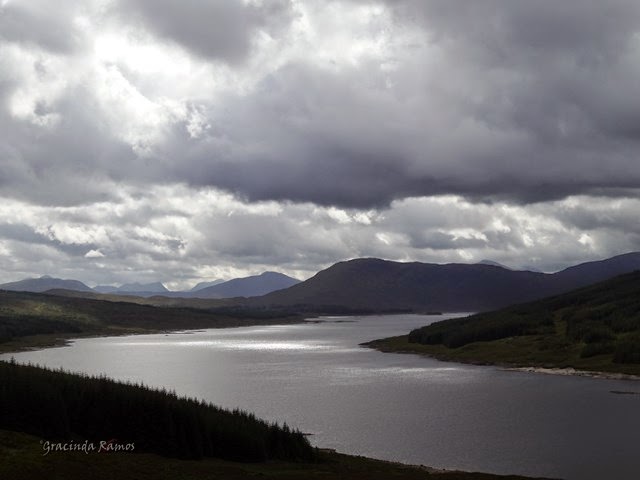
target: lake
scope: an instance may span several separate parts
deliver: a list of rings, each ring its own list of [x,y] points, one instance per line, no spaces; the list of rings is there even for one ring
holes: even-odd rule
[[[113,378],[164,387],[226,407],[247,409],[262,418],[285,423],[309,434],[313,444],[347,453],[442,468],[575,479],[637,479],[640,471],[640,395],[620,395],[611,391],[640,391],[640,382],[557,376],[507,371],[498,368],[447,363],[413,355],[383,353],[357,346],[364,341],[406,333],[412,329],[450,316],[395,315],[359,317],[326,317],[315,323],[208,330],[192,332],[75,340],[70,346],[0,356],[37,364],[93,374],[104,373]]]

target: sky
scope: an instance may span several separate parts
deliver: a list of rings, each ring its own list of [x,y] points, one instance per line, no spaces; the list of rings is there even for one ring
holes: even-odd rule
[[[633,0],[459,0],[321,0],[60,0],[0,0],[0,282],[45,274],[82,280],[90,285],[161,281],[171,289],[187,288],[200,281],[245,276],[272,269],[304,279],[340,260],[361,257],[441,263],[492,260],[514,267],[553,271],[578,263],[640,250],[640,94],[640,2]]]

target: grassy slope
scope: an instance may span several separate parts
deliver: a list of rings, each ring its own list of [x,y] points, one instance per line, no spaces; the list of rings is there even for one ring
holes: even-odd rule
[[[211,459],[196,461],[171,459],[151,454],[132,453],[86,454],[79,452],[53,452],[44,457],[39,438],[20,433],[0,430],[0,478],[15,480],[39,480],[45,478],[52,480],[83,480],[89,478],[93,480],[132,479],[175,480],[197,480],[220,479],[231,480],[252,478],[300,480],[317,479],[330,480],[334,479],[373,480],[401,479],[466,480],[517,479],[524,477],[455,472],[431,473],[422,468],[322,451],[318,463],[291,463],[279,462],[257,463],[240,463]]]
[[[581,370],[640,375],[640,363],[614,363],[614,346],[630,338],[636,338],[640,330],[640,272],[635,272],[589,287],[565,294],[498,311],[471,316],[467,319],[447,320],[419,330],[425,335],[458,336],[452,343],[464,343],[454,348],[445,347],[446,340],[426,344],[410,342],[408,335],[369,342],[368,346],[385,351],[425,354],[443,360],[469,363],[562,368],[570,367]],[[481,337],[510,324],[521,323],[524,318],[526,323],[521,332],[490,340],[466,341],[459,338]],[[599,344],[608,343],[611,351],[591,356],[583,355],[589,342]],[[592,342],[595,333],[608,337],[605,341],[599,340]],[[543,322],[543,317],[551,318],[547,323]],[[625,329],[618,328],[622,322]]]

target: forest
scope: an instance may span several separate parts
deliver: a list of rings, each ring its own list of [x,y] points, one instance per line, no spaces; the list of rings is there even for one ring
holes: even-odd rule
[[[228,411],[202,401],[178,396],[173,392],[113,381],[106,378],[72,374],[12,362],[0,362],[0,429],[23,432],[51,441],[83,441],[96,442],[117,439],[118,444],[135,444],[135,452],[152,453],[183,459],[199,459],[207,457],[246,462],[261,462],[269,460],[312,461],[316,452],[303,434],[284,425],[271,424],[239,410]]]

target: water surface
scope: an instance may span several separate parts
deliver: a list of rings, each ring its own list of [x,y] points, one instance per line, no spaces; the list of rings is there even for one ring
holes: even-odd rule
[[[414,355],[390,354],[359,347],[359,343],[378,338],[405,333],[411,329],[446,317],[438,316],[400,315],[324,319],[319,323],[206,330],[199,332],[74,340],[71,346],[2,356],[92,374],[105,373],[110,377],[174,389],[180,394],[199,397],[229,408],[241,407],[267,419],[286,423],[310,434],[313,444],[347,453],[442,468],[580,479],[637,479],[640,471],[640,395],[615,395],[611,391],[640,391],[640,382],[620,381],[502,371],[497,368],[446,363]]]

